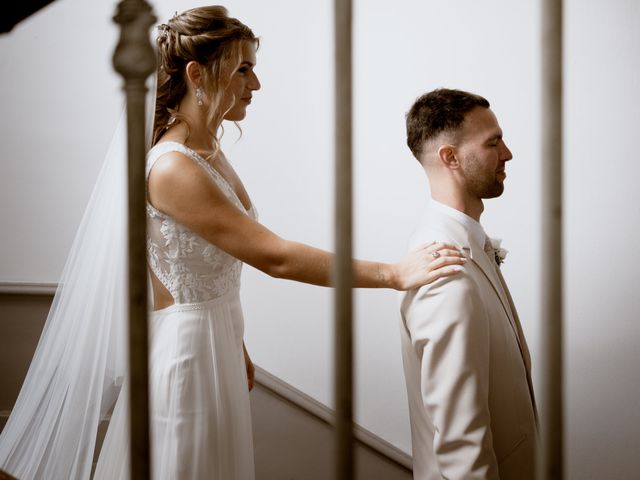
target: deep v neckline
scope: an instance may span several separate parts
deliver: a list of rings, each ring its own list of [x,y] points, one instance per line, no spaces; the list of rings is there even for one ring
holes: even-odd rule
[[[161,143],[162,144],[171,144],[178,145],[182,147],[188,152],[198,159],[197,160],[208,167],[214,174],[218,178],[222,181],[226,188],[228,189],[245,212],[248,213],[253,209],[253,203],[249,198],[249,208],[244,204],[235,190],[229,181],[210,163],[196,151],[189,147],[176,141],[172,141],[169,140]]]

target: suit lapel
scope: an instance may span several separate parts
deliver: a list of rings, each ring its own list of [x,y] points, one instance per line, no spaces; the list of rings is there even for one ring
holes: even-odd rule
[[[513,314],[515,327],[517,331],[517,336],[527,375],[527,380],[530,392],[534,413],[537,421],[538,420],[537,413],[537,409],[531,374],[531,358],[518,315],[513,302],[512,298],[499,268],[496,268],[496,272],[501,282],[504,287],[504,291],[508,299]]]
[[[512,298],[499,268],[494,269],[502,285],[510,307],[510,311],[512,312],[513,320],[513,324],[516,331],[521,348],[524,360],[528,370],[530,370],[531,363],[529,351],[525,341],[524,336],[518,316]]]
[[[484,252],[484,248],[472,244],[471,252],[472,256],[471,258],[482,271],[489,281],[499,297],[515,335],[523,361],[525,368],[528,385],[534,412],[537,420],[537,411],[531,375],[531,363],[530,354],[511,295],[502,275],[500,269],[488,255]]]
[[[512,304],[509,300],[507,290],[504,286],[503,282],[496,267],[484,251],[483,246],[471,244],[471,259],[481,270],[489,281],[500,301],[518,340],[518,344],[522,344],[514,318],[515,313]]]

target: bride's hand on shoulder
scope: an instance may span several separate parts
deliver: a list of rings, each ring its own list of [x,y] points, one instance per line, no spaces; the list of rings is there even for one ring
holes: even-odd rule
[[[462,271],[462,266],[466,262],[466,258],[458,246],[441,242],[433,242],[418,247],[405,256],[399,263],[395,263],[397,290],[410,290],[431,283],[440,278],[453,275]]]

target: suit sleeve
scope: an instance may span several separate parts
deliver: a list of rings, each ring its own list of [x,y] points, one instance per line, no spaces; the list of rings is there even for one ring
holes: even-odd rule
[[[421,362],[421,391],[424,408],[435,426],[434,448],[441,473],[446,479],[498,479],[498,466],[493,447],[488,399],[489,369],[489,326],[486,311],[476,286],[466,271],[454,277],[448,277],[423,287],[416,292],[405,311],[405,323],[410,335],[413,347]]]

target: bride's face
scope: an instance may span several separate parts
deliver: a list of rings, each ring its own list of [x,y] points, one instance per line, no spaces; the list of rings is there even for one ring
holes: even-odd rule
[[[222,104],[227,111],[224,117],[225,120],[234,121],[239,121],[245,118],[246,114],[246,110],[251,101],[253,92],[259,89],[261,85],[254,70],[256,63],[256,48],[255,43],[248,41],[242,41],[241,61],[239,65],[232,75],[229,84],[224,93]]]

